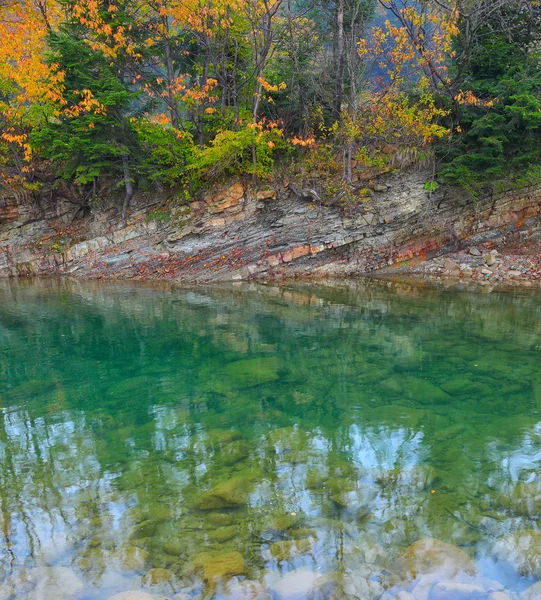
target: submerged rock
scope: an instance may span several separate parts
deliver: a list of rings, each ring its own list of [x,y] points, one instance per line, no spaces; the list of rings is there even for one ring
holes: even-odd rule
[[[415,378],[410,376],[405,378],[403,384],[403,388],[406,395],[415,401],[424,404],[440,404],[450,401],[450,395],[429,381],[424,379]]]
[[[38,567],[28,571],[28,581],[34,585],[33,589],[25,598],[29,600],[71,600],[80,596],[84,589],[84,584],[79,578],[71,569],[64,567]]]
[[[202,569],[204,578],[208,582],[213,582],[222,578],[246,574],[246,567],[244,559],[239,552],[234,552],[218,554],[208,552],[200,554],[194,561],[194,567],[197,569]]]
[[[223,543],[232,539],[238,535],[238,529],[236,526],[232,525],[233,526],[221,527],[209,533],[209,538],[218,542]]]
[[[290,540],[272,543],[270,547],[270,552],[272,557],[279,561],[287,560],[295,557],[299,555],[309,553],[314,543],[309,539],[297,539],[295,540]]]
[[[197,508],[204,510],[212,510],[242,506],[247,504],[252,487],[252,484],[247,479],[237,476],[218,484],[210,490],[202,495],[196,504]]]
[[[144,568],[149,556],[149,554],[147,550],[134,546],[127,546],[127,547],[116,552],[112,558],[112,563],[121,570],[128,571],[141,572]]]
[[[297,427],[283,427],[270,432],[267,437],[269,444],[273,446],[276,452],[287,461],[295,463],[302,463],[307,461],[310,448],[310,437],[306,431]]]
[[[271,594],[274,600],[304,600],[308,598],[312,600],[322,600],[330,597],[326,592],[325,588],[330,587],[328,578],[308,568],[303,567],[287,573],[285,576],[269,585],[268,590]]]
[[[173,573],[169,569],[161,568],[153,568],[148,571],[146,575],[142,578],[142,582],[145,587],[149,587],[158,586],[162,584],[170,582],[173,577]]]
[[[235,387],[251,387],[275,381],[279,378],[277,371],[279,367],[279,362],[277,357],[262,357],[236,361],[228,364],[224,369],[224,375],[233,383]]]
[[[537,482],[518,482],[509,494],[503,494],[498,500],[498,505],[503,508],[507,509],[515,515],[530,517],[541,515],[541,485]]]
[[[471,600],[485,596],[487,592],[482,585],[472,583],[446,582],[440,582],[433,587],[430,596],[430,600]]]
[[[537,582],[522,592],[519,597],[519,600],[541,600],[541,582]]]
[[[524,530],[507,535],[497,540],[493,548],[493,555],[495,559],[513,568],[518,572],[520,576],[527,577],[541,578],[541,531],[533,530]]]
[[[243,440],[237,440],[226,445],[219,454],[219,462],[224,465],[229,466],[233,465],[245,459],[250,453],[251,448],[247,442]]]
[[[219,596],[225,600],[271,600],[271,596],[267,593],[260,582],[247,580],[241,581],[236,581],[232,581],[225,586],[223,591]]]
[[[419,574],[427,574],[437,572],[447,576],[453,576],[463,572],[467,574],[472,575],[476,573],[476,568],[474,563],[467,553],[457,547],[433,538],[425,538],[411,544],[403,553],[401,557],[400,564],[405,575],[409,577],[415,577]]]
[[[227,526],[231,525],[234,521],[233,516],[229,514],[217,513],[208,513],[206,517],[207,522],[215,526]]]
[[[155,600],[154,596],[146,592],[142,591],[138,591],[134,590],[135,591],[127,591],[118,593],[108,598],[108,600]]]

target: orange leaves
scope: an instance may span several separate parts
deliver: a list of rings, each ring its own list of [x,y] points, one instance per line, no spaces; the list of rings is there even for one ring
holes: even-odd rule
[[[454,98],[459,104],[473,106],[481,106],[489,108],[494,106],[494,100],[484,100],[479,98],[470,90],[465,90],[467,91],[460,90],[458,94]]]
[[[64,109],[63,114],[69,118],[73,118],[79,116],[84,113],[92,113],[100,115],[105,115],[107,111],[105,106],[93,97],[92,91],[85,89],[80,92],[76,90],[73,91],[74,95],[80,96],[81,100],[76,104]]]
[[[261,77],[258,77],[258,80],[264,90],[268,92],[276,92],[284,90],[287,88],[287,84],[284,82],[275,85],[271,84]]]
[[[294,136],[291,141],[293,145],[301,147],[305,147],[314,146],[316,142],[315,137],[301,138]]]

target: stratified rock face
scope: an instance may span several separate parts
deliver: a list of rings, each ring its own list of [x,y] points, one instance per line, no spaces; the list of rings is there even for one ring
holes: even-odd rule
[[[168,279],[194,283],[213,281],[299,276],[316,278],[337,275],[356,275],[391,266],[420,265],[427,258],[446,254],[455,249],[479,245],[505,234],[528,235],[540,226],[541,205],[541,187],[473,201],[464,196],[440,189],[429,201],[424,185],[431,173],[412,169],[393,174],[385,174],[376,185],[378,192],[369,202],[349,207],[347,212],[330,200],[326,206],[296,194],[293,186],[262,190],[250,189],[238,182],[213,190],[188,205],[173,206],[168,219],[155,221],[143,210],[134,209],[126,223],[104,211],[95,213],[76,225],[77,232],[69,237],[58,237],[58,229],[67,225],[51,212],[49,219],[33,220],[26,209],[9,215],[12,222],[0,221],[0,276],[9,277],[64,273],[78,277]],[[463,277],[472,276],[470,266],[448,259],[442,267],[446,274]],[[499,261],[491,254],[485,256],[474,246],[467,257],[495,269]]]
[[[475,574],[476,570],[475,564],[467,553],[453,545],[431,538],[425,538],[414,543],[407,548],[403,553],[400,561],[400,565],[405,576],[413,578],[420,574],[425,574],[438,573],[444,576],[453,576],[463,573],[471,575]]]
[[[525,530],[516,532],[498,539],[494,545],[493,550],[493,555],[496,560],[513,568],[523,577],[533,577],[537,579],[541,578],[541,531],[535,530]]]

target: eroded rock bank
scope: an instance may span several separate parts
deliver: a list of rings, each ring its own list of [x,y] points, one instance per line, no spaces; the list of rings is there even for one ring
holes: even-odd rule
[[[8,199],[0,209],[0,276],[7,277],[60,274],[83,278],[140,279],[162,279],[193,283],[230,280],[279,279],[290,277],[320,278],[371,273],[379,270],[435,276],[448,275],[477,279],[537,280],[539,262],[538,241],[541,228],[541,187],[511,192],[474,201],[448,189],[430,193],[425,188],[431,174],[423,170],[412,169],[396,174],[388,174],[366,183],[362,197],[349,206],[320,202],[288,182],[255,190],[239,182],[219,188],[192,202],[170,203],[163,208],[139,206],[124,223],[120,220],[115,209],[100,209],[81,221],[67,225],[60,206],[44,211],[40,216]],[[498,250],[511,244],[523,249],[533,243],[532,268],[510,264],[494,277],[494,264],[499,264]],[[434,260],[455,252],[448,262]],[[478,258],[474,266],[463,257]]]

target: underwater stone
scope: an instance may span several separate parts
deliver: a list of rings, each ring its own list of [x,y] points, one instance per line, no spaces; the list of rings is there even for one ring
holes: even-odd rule
[[[117,552],[113,555],[113,562],[118,564],[122,570],[139,572],[143,570],[148,559],[149,554],[147,550],[134,546],[127,546],[127,547]]]
[[[153,595],[143,591],[124,591],[126,592],[121,592],[112,596],[107,599],[109,600],[155,600]]]
[[[501,591],[496,591],[498,592],[493,592],[488,596],[487,600],[512,600],[511,596],[505,592]],[[541,595],[538,596],[533,598],[529,598],[523,599],[526,600],[541,600]]]
[[[142,582],[145,587],[157,586],[158,585],[169,582],[173,578],[173,573],[169,569],[161,568],[153,568],[148,571],[146,575],[142,578]]]
[[[207,513],[206,520],[211,524],[217,526],[227,526],[232,524],[234,520],[232,515],[228,514],[214,513]]]
[[[232,507],[242,506],[247,504],[252,487],[251,483],[242,477],[236,476],[225,482],[218,484],[210,490],[202,495],[196,504],[197,508],[204,510],[211,510]]]
[[[541,514],[541,485],[537,482],[518,482],[513,489],[510,494],[502,494],[498,500],[498,505],[509,510],[515,515],[529,517],[534,517]]]
[[[533,530],[525,530],[510,534],[499,539],[495,542],[492,553],[494,557],[499,561],[517,570],[521,577],[528,577],[541,578],[541,531]]]
[[[223,592],[223,596],[224,600],[271,600],[271,596],[268,594],[260,583],[256,581],[245,580],[243,581],[233,581],[227,584]]]
[[[246,574],[246,566],[242,555],[238,552],[224,553],[226,554],[202,553],[194,560],[194,567],[203,569],[203,575],[206,581],[211,582],[221,578],[229,576],[242,575]]]
[[[269,529],[278,531],[279,532],[283,532],[300,524],[302,517],[298,515],[286,514],[285,515],[272,519],[269,525]]]
[[[519,596],[519,600],[541,600],[541,582],[537,582],[522,592]]]
[[[325,595],[318,595],[318,590],[329,580],[321,574],[304,567],[290,572],[280,579],[269,585],[268,590],[275,600],[304,600],[307,598],[325,598]]]
[[[486,595],[486,591],[483,586],[473,583],[445,582],[438,582],[432,589],[430,596],[431,600],[471,600]]]
[[[457,547],[433,538],[425,538],[411,544],[403,553],[401,557],[401,563],[405,575],[415,578],[419,574],[425,574],[438,572],[443,575],[452,576],[462,572],[472,575],[476,573],[476,568],[474,563],[467,553]]]
[[[226,445],[219,454],[219,462],[224,465],[233,465],[245,459],[249,454],[251,449],[248,443],[243,440],[237,440]]]
[[[450,396],[443,390],[427,380],[411,377],[406,377],[403,385],[406,395],[413,399],[413,400],[422,404],[427,404],[434,403],[438,404],[450,401]]]
[[[238,530],[236,526],[230,526],[226,527],[222,527],[210,532],[209,537],[211,539],[218,541],[219,543],[223,543],[232,539],[238,535]]]
[[[163,549],[165,553],[171,556],[176,557],[180,556],[183,551],[183,543],[179,540],[167,540],[163,545]]]
[[[262,357],[237,361],[227,364],[224,369],[224,375],[236,386],[241,387],[253,387],[278,380],[278,376],[277,371],[279,367],[279,363],[277,357]]]
[[[277,559],[279,561],[287,560],[299,555],[308,553],[312,549],[313,543],[310,539],[300,539],[296,540],[290,540],[272,543],[270,547],[270,552],[273,558]]]
[[[79,578],[71,569],[64,567],[38,567],[28,571],[28,580],[36,586],[28,596],[29,600],[30,598],[38,600],[49,600],[72,599],[78,597],[82,592],[84,588],[84,584]]]

